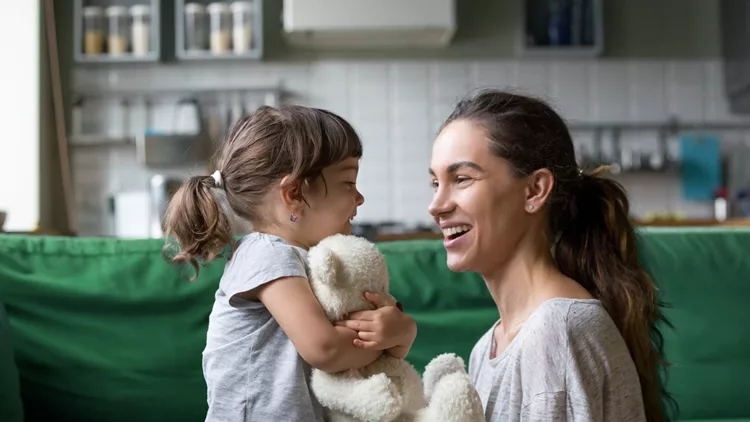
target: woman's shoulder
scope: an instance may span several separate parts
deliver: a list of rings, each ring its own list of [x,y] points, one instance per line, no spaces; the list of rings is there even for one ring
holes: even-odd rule
[[[620,352],[624,349],[627,354],[626,346],[616,326],[601,302],[595,299],[582,299],[554,298],[546,301],[534,312],[525,325],[524,343],[526,347],[538,348],[547,355],[554,355],[559,358],[566,356],[575,360],[575,353],[597,350],[605,355],[611,355],[613,350]]]
[[[549,331],[560,332],[562,331],[569,334],[576,334],[596,328],[607,330],[611,329],[618,330],[608,313],[599,300],[593,299],[553,298],[543,302],[533,314],[528,323],[538,330],[544,330],[543,334],[549,334]]]
[[[575,366],[589,366],[596,368],[616,362],[626,366],[633,364],[626,344],[613,320],[600,301],[593,299],[560,299],[550,299],[541,306],[531,327],[532,335],[538,342],[532,341],[528,343],[542,345],[540,349],[546,349],[547,355],[554,355],[564,361]]]

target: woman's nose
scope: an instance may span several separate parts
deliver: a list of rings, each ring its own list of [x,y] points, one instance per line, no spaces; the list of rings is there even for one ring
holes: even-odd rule
[[[450,199],[446,192],[442,191],[439,188],[435,193],[431,202],[428,207],[428,212],[434,217],[436,217],[452,210],[452,207]]]

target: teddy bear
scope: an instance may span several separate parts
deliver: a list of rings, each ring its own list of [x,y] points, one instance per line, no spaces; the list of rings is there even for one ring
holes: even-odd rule
[[[406,361],[383,353],[378,359],[364,368],[335,373],[313,369],[311,380],[311,391],[326,410],[329,421],[334,422],[479,422],[484,420],[482,405],[461,358],[453,354],[442,354],[433,359],[426,367],[423,377]],[[336,321],[353,312],[375,309],[374,305],[364,298],[364,292],[388,293],[389,277],[385,259],[375,245],[366,239],[357,236],[337,234],[326,238],[309,250],[307,257],[310,274],[310,283],[313,291],[330,321]]]

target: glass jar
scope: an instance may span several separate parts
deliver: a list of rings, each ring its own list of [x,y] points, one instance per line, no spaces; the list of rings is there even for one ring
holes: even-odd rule
[[[252,2],[246,1],[236,1],[231,4],[233,27],[233,38],[232,36],[233,51],[237,54],[243,54],[252,49],[252,40],[253,6]]]
[[[210,18],[210,48],[212,53],[216,55],[221,55],[225,54],[229,51],[231,43],[231,12],[229,4],[220,2],[215,2],[208,5],[208,11]]]
[[[129,19],[127,6],[111,6],[106,9],[106,13],[108,18],[108,26],[107,47],[109,55],[114,56],[120,56],[124,54],[128,51],[129,27]]]
[[[149,54],[150,50],[151,18],[151,10],[149,5],[135,5],[130,8],[130,13],[132,21],[131,26],[131,31],[132,51],[135,56],[144,56]]]
[[[201,52],[207,50],[207,17],[205,7],[199,3],[189,3],[185,5],[185,27],[184,31],[185,43],[184,49],[188,52]]]
[[[83,51],[85,55],[98,55],[103,53],[104,49],[104,11],[102,7],[96,6],[83,7]]]

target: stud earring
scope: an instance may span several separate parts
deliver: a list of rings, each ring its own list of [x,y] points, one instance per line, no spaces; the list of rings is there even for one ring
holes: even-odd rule
[[[535,207],[533,204],[528,206],[529,211],[533,211],[535,208]]]
[[[298,220],[298,216],[294,215],[296,214],[291,214],[290,217],[290,221],[292,222],[296,222]]]

